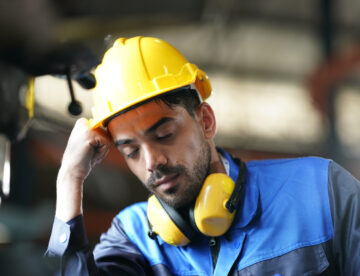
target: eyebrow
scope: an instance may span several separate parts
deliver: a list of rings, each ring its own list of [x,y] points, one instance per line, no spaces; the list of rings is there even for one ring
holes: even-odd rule
[[[164,124],[170,121],[173,121],[174,119],[175,118],[168,117],[164,117],[162,118],[158,121],[145,131],[145,135],[149,135],[150,133],[154,131],[159,127]]]
[[[115,142],[115,146],[117,147],[121,145],[128,144],[132,143],[134,141],[130,139],[120,139],[116,141]]]
[[[145,135],[148,135],[162,125],[170,121],[176,120],[173,118],[169,117],[165,117],[163,118],[162,118],[150,127],[145,131]],[[115,142],[115,146],[118,146],[116,147],[123,145],[130,144],[134,141],[131,139],[120,139],[116,141]]]

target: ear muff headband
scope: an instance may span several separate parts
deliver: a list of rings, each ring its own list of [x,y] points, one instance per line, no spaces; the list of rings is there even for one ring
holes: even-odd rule
[[[179,229],[190,241],[195,237],[196,233],[193,229],[182,217],[175,209],[167,204],[159,198],[156,196],[155,196],[159,202],[171,219]]]
[[[231,213],[239,207],[240,199],[243,190],[245,186],[245,182],[246,168],[245,162],[243,162],[239,159],[238,158],[234,158],[235,163],[239,166],[239,173],[236,181],[234,190],[231,195],[227,203],[226,202],[226,207]]]

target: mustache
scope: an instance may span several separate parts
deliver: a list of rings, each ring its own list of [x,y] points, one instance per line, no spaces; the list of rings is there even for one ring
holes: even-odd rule
[[[154,170],[153,171],[150,176],[146,182],[146,186],[153,188],[155,185],[156,180],[160,179],[165,176],[169,174],[178,174],[182,173],[186,171],[186,169],[185,167],[181,165],[178,165],[176,166],[171,167],[167,166],[161,166]]]

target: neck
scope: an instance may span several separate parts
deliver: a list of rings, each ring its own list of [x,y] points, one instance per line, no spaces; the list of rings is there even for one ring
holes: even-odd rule
[[[226,173],[226,171],[222,161],[220,155],[217,151],[215,145],[211,145],[211,156],[210,171],[208,172],[213,173]]]

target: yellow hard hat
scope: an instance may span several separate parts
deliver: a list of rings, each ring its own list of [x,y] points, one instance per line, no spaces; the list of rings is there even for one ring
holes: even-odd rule
[[[203,100],[209,97],[211,93],[211,86],[207,75],[195,65],[188,62],[182,54],[171,45],[164,41],[156,38],[139,36],[130,39],[122,38],[117,39],[112,47],[105,54],[101,64],[96,68],[95,75],[97,84],[93,91],[94,106],[92,109],[93,118],[89,120],[93,129],[102,126],[111,117],[141,102],[159,95],[187,85],[194,84],[199,92]]]

